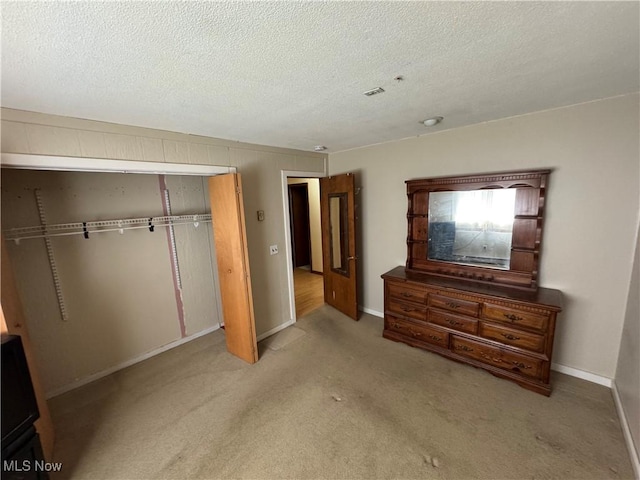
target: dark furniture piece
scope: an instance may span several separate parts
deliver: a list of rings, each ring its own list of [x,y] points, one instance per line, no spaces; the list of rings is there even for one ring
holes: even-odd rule
[[[1,428],[2,434],[1,445],[2,475],[3,479],[45,480],[49,478],[47,472],[43,454],[38,435],[33,424],[40,417],[33,388],[20,336],[2,336],[1,342],[2,366],[1,364],[2,424]]]
[[[556,318],[562,307],[561,291],[537,287],[538,266],[541,249],[545,191],[549,170],[415,180],[407,181],[408,209],[407,268],[398,267],[384,274],[384,337],[433,352],[486,370],[497,376],[511,380],[526,388],[548,396],[551,392],[550,374]]]
[[[537,284],[538,268],[541,247],[545,192],[550,170],[453,177],[446,177],[410,180],[406,182],[408,200],[407,269],[442,276],[468,279],[478,282],[507,285],[517,288],[535,290]],[[496,196],[511,193],[513,203],[510,221],[511,243],[505,268],[488,268],[486,262],[478,262],[478,255],[472,259],[435,258],[429,253],[443,249],[450,251],[451,231],[443,235],[439,209],[450,207],[463,191],[468,195],[476,192],[478,196],[460,200],[456,208],[449,209],[450,217],[447,221],[457,223],[454,218],[462,216],[469,224],[469,217],[480,216],[470,228],[480,232],[489,222],[496,223],[495,217],[505,217],[504,199],[484,199],[485,205],[477,205],[488,195]],[[435,231],[440,242],[433,244],[432,235]]]

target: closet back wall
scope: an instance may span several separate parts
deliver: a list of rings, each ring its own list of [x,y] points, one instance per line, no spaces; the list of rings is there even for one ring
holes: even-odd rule
[[[171,252],[165,228],[126,230],[122,235],[117,232],[93,233],[86,239],[81,235],[52,237],[52,244],[68,319],[63,321],[60,314],[44,239],[23,240],[18,244],[6,241],[40,367],[45,389],[49,396],[62,392],[78,381],[123,364],[181,338],[181,317],[188,336],[216,328],[220,319],[216,273],[212,267],[213,249],[210,224],[201,224],[197,229],[192,225],[174,226],[182,283],[182,309],[176,297],[171,265]],[[159,176],[106,173],[51,172],[2,169],[2,229],[40,225],[34,189],[40,189],[48,224],[131,218],[164,215]],[[170,194],[173,214],[209,213],[208,194],[201,177],[167,177],[165,181]]]

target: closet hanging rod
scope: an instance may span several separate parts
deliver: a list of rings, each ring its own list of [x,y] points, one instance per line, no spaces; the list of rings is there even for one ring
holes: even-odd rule
[[[109,220],[102,220],[86,222],[79,222],[60,224],[43,225],[28,227],[13,228],[4,231],[5,239],[18,241],[25,239],[44,238],[60,236],[81,235],[106,232],[119,231],[147,228],[152,231],[154,227],[163,227],[172,225],[193,224],[197,227],[201,223],[211,223],[211,214],[193,214],[191,215],[177,215]]]

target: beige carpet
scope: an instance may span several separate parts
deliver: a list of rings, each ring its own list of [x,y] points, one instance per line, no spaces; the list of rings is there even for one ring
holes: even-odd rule
[[[260,344],[259,350],[261,351],[265,348],[268,348],[272,350],[280,350],[304,335],[306,332],[302,329],[295,326],[291,326],[263,340]]]
[[[55,460],[64,462],[64,470],[53,479],[149,479],[304,478],[537,479],[632,479],[632,472],[610,389],[555,373],[551,398],[535,394],[480,370],[381,338],[382,320],[366,314],[356,323],[325,306],[295,324],[296,332],[271,341],[275,349],[261,345],[261,360],[252,367],[226,353],[221,330],[50,401],[58,435]]]

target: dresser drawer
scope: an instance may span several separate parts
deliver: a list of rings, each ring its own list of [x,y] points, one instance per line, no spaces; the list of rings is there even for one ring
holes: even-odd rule
[[[401,301],[391,298],[388,303],[388,309],[391,313],[412,318],[423,321],[426,321],[426,312],[427,308],[426,305],[422,305],[414,304],[407,302]]]
[[[428,298],[429,298],[428,302],[429,306],[435,307],[460,314],[477,317],[480,309],[480,304],[476,302],[466,301],[435,294],[429,294]]]
[[[478,322],[477,319],[469,317],[464,317],[429,308],[427,318],[429,322],[446,327],[473,334],[477,334],[477,326]]]
[[[545,344],[545,336],[492,324],[480,322],[479,327],[479,335],[485,338],[497,341],[509,345],[529,350],[535,352],[543,352]]]
[[[501,306],[485,303],[483,307],[482,317],[495,321],[508,324],[513,326],[534,329],[543,332],[547,331],[549,319],[547,315],[521,311]]]
[[[514,372],[535,378],[539,378],[543,370],[543,361],[513,352],[494,347],[468,339],[451,335],[451,350],[460,355],[506,370]]]
[[[385,328],[388,330],[399,333],[405,336],[432,344],[440,346],[446,349],[449,343],[449,333],[426,325],[418,325],[408,321],[391,316],[387,316],[385,319]]]
[[[426,302],[426,298],[427,294],[425,290],[422,290],[418,288],[414,288],[401,284],[397,284],[390,283],[388,286],[388,292],[390,297],[408,301],[425,304]]]

